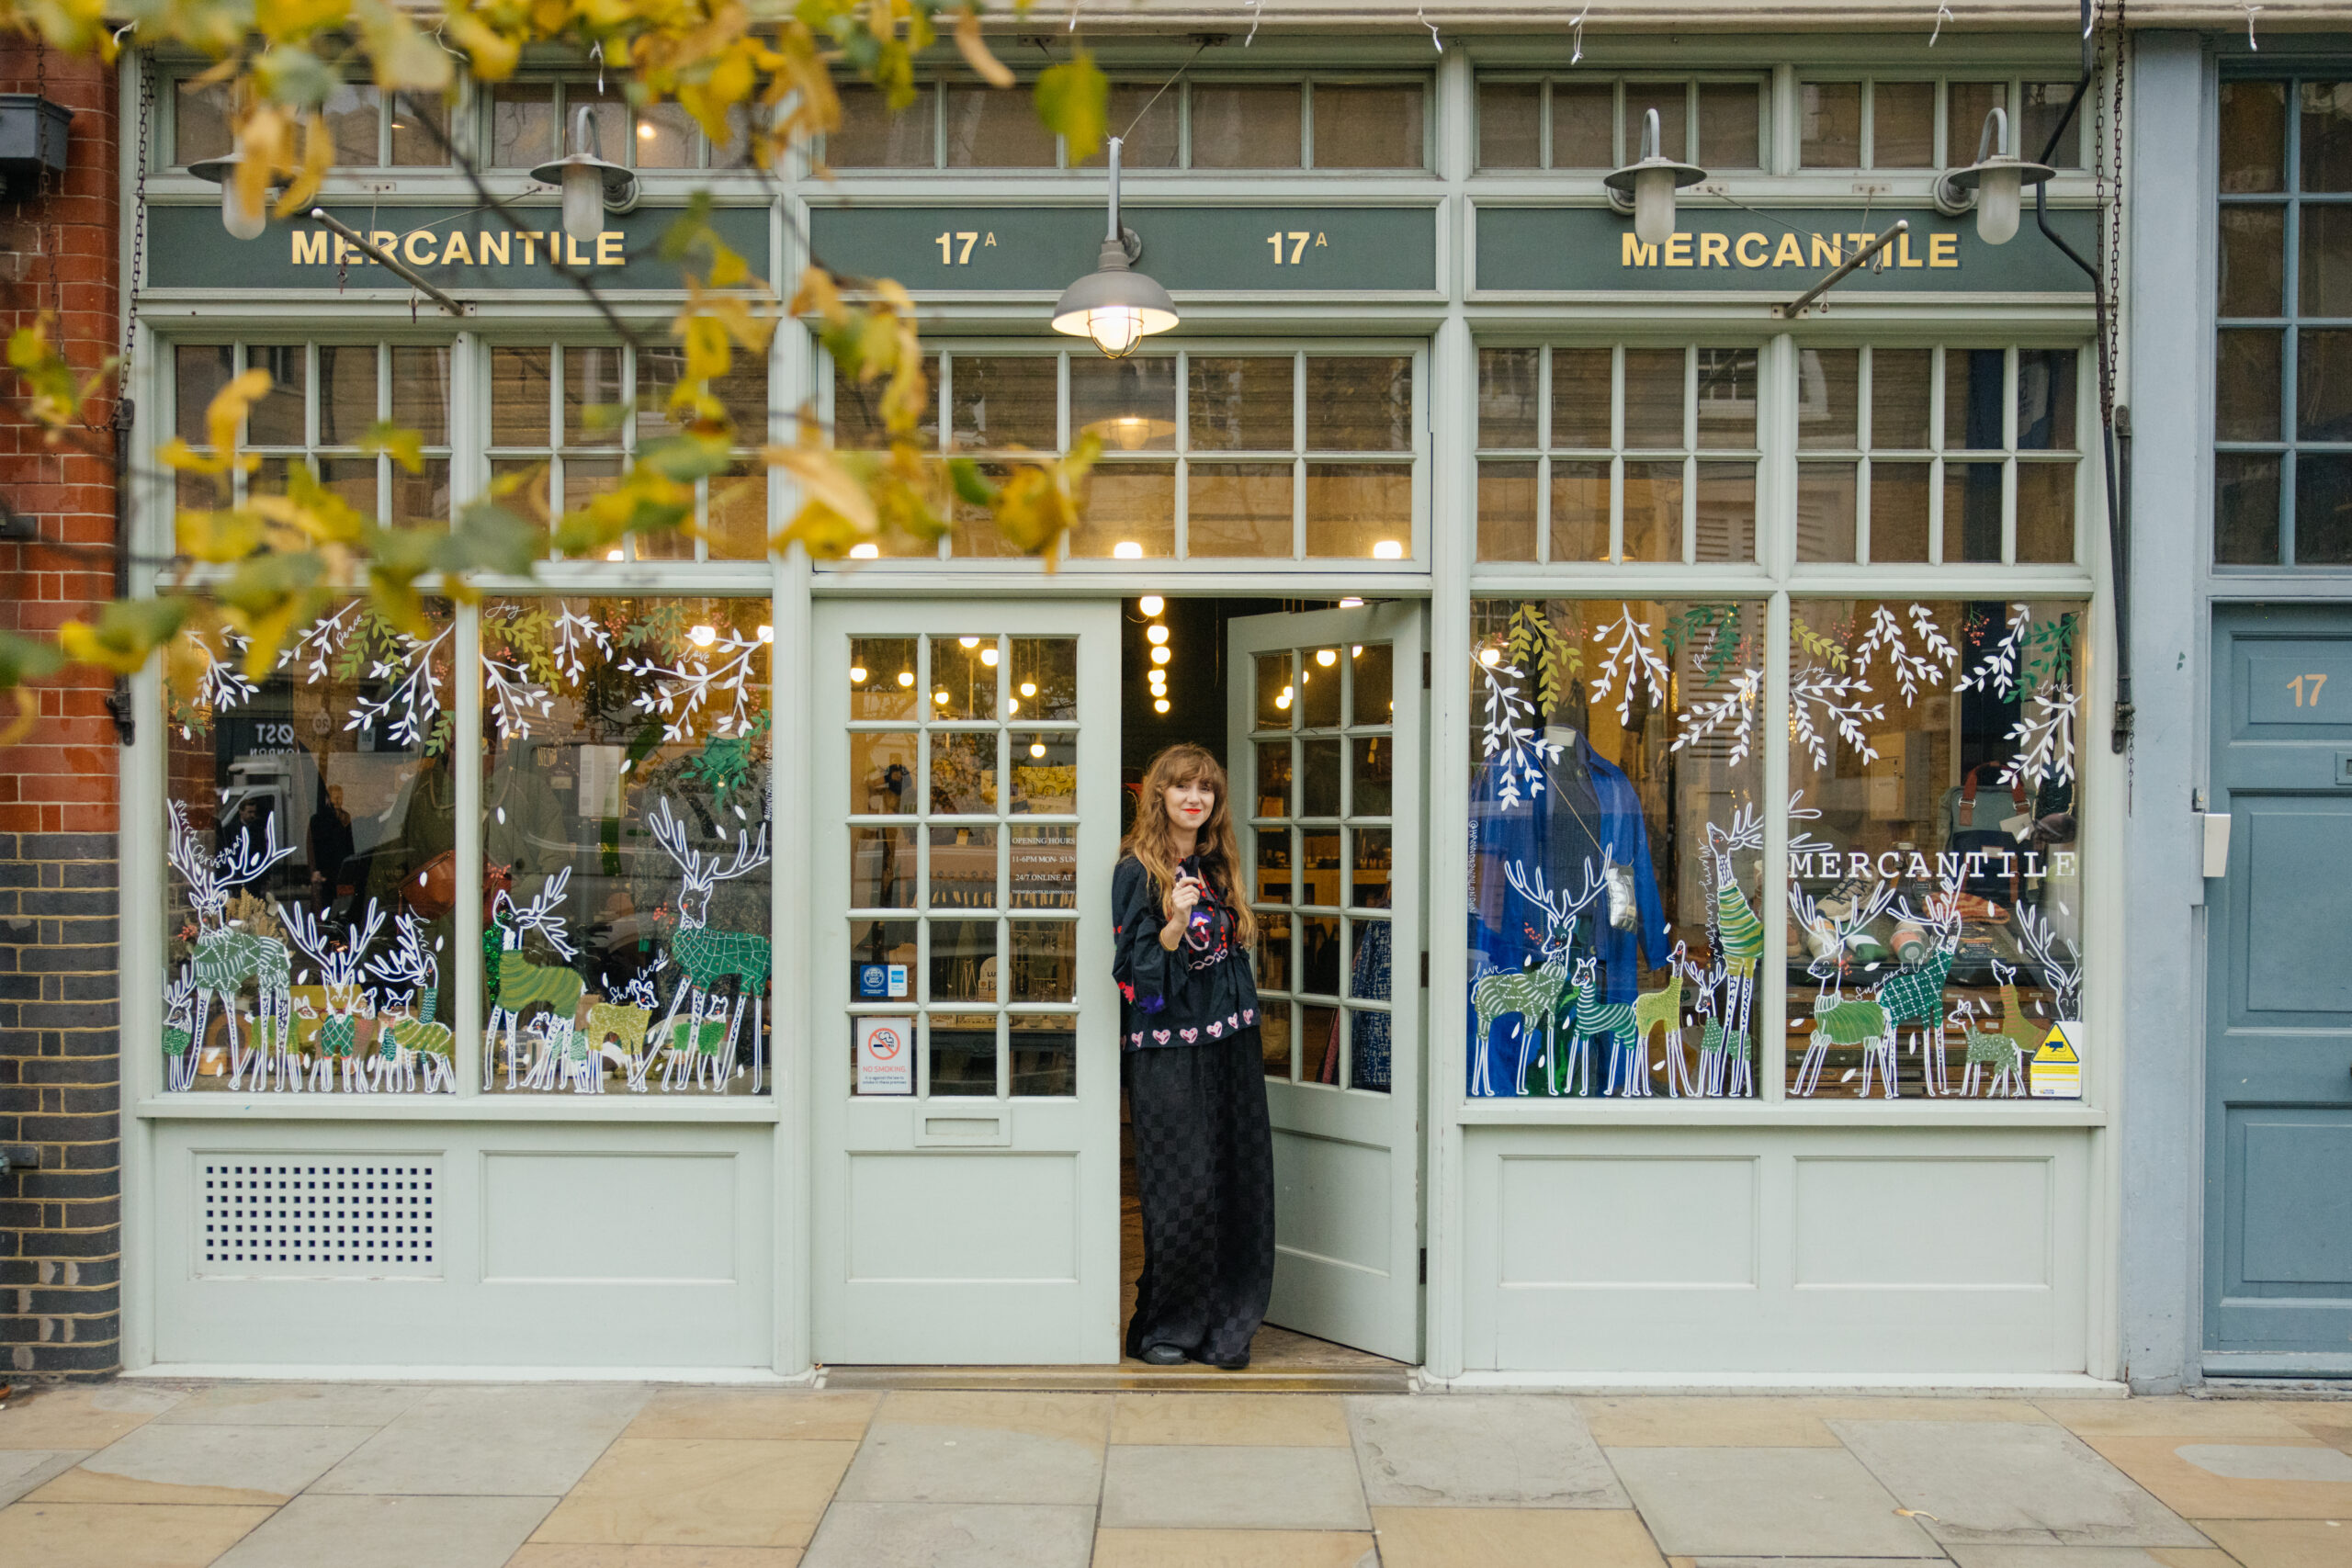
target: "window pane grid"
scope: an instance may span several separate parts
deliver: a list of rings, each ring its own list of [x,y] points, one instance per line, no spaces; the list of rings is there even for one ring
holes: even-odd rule
[[[2340,171],[2325,162],[2326,127],[2341,120],[2339,80],[2234,78],[2222,84],[2220,155],[2222,200],[2217,303],[2215,562],[2221,566],[2343,566],[2352,560],[2352,431],[2339,406],[2347,345],[2352,345],[2352,211]]]
[[[514,474],[528,476],[509,502],[552,529],[556,517],[617,482],[642,446],[673,432],[663,403],[669,388],[683,372],[683,351],[665,347],[559,342],[491,344],[483,355],[482,385],[490,415],[484,457],[493,480]],[[695,482],[695,528],[634,535],[606,548],[605,558],[682,562],[766,558],[769,490],[752,447],[767,434],[765,362],[739,353],[732,372],[712,389],[736,420],[737,472]],[[546,407],[536,408],[543,383]]]
[[[1622,345],[1481,351],[1479,560],[1751,563],[1756,559],[1759,386],[1757,350],[1700,346],[1668,348]],[[1532,387],[1533,414],[1493,416],[1511,400],[1489,395],[1497,381]],[[1491,437],[1529,434],[1532,439],[1500,446]]]
[[[1758,74],[1727,73],[1662,77],[1655,73],[1555,77],[1499,73],[1480,76],[1478,85],[1478,168],[1611,169],[1638,160],[1645,108],[1659,107],[1662,152],[1716,170],[1745,170],[1763,167],[1770,83]]]
[[[1310,76],[1192,74],[1171,85],[1162,78],[1113,77],[1108,125],[1125,133],[1123,169],[1272,171],[1343,168],[1419,173],[1427,164],[1429,78],[1419,74],[1316,74]],[[1102,150],[1073,165],[1067,142],[1043,130],[1027,109],[1029,80],[1012,92],[995,93],[960,83],[922,83],[908,108],[893,115],[876,89],[849,82],[840,86],[844,125],[826,138],[822,155],[832,167],[850,172],[938,169],[1062,169],[1102,166],[1107,157]]]
[[[248,410],[240,448],[262,460],[255,470],[231,475],[234,502],[283,489],[286,468],[298,463],[360,513],[379,522],[445,518],[449,514],[450,432],[447,412],[451,347],[447,344],[244,342],[234,344],[176,344],[173,348],[174,423],[198,452],[209,452],[205,411],[210,400],[233,376],[256,367],[270,371],[273,389]],[[398,419],[424,435],[422,469],[413,475],[389,457],[358,449],[370,426],[384,419]],[[209,509],[221,504],[221,494],[206,476],[180,475],[175,485],[180,505]]]
[[[1137,355],[1111,367],[1082,354],[955,349],[938,355],[926,441],[989,467],[1030,452],[1063,453],[1084,433],[1102,440],[1087,515],[1064,544],[1064,559],[1414,559],[1425,436],[1416,356],[1408,353],[1291,351]],[[956,506],[948,536],[915,555],[954,559],[1002,555],[1007,549],[979,511]],[[836,370],[828,381],[832,427],[842,441],[876,441],[855,389]]]

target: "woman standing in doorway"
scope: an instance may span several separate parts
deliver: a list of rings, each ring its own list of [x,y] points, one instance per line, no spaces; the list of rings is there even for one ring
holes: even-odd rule
[[[1251,956],[1256,928],[1242,891],[1226,775],[1215,757],[1202,747],[1183,743],[1162,750],[1147,769],[1135,822],[1114,872],[1115,975],[1122,993],[1122,1056],[1140,1193],[1144,1260],[1125,1353],[1159,1366],[1193,1360],[1229,1370],[1243,1368],[1270,1299],[1274,1256],[1274,1219],[1270,1134]]]

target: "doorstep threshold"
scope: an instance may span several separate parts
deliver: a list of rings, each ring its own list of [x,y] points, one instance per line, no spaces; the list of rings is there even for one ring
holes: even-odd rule
[[[1397,1362],[1364,1367],[1265,1367],[1229,1371],[1193,1365],[1163,1369],[1133,1361],[1102,1365],[947,1366],[859,1365],[819,1368],[819,1386],[831,1389],[1084,1392],[1307,1393],[1400,1393],[1411,1391],[1413,1369]]]

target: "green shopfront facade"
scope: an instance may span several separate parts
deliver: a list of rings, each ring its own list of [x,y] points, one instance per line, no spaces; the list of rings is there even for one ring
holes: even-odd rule
[[[176,694],[149,675],[125,780],[126,974],[126,1365],[167,1370],[801,1376],[814,1365],[1112,1362],[1119,1333],[1118,1070],[1106,904],[1126,772],[1187,722],[1222,746],[1245,821],[1282,1206],[1275,1322],[1463,1383],[2113,1379],[2121,771],[2107,748],[2110,634],[2090,293],[2033,227],[1996,247],[1928,200],[1998,107],[2038,150],[2073,90],[2072,37],[1656,36],[1453,36],[1406,27],[1210,47],[1147,109],[1193,43],[1136,35],[1100,43],[1128,141],[1124,214],[1183,322],[1115,364],[1045,321],[1100,243],[1102,175],[946,67],[903,118],[853,99],[822,177],[763,178],[691,129],[597,96],[594,73],[548,65],[448,119],[495,189],[557,220],[523,175],[567,108],[588,102],[639,168],[641,205],[569,253],[638,337],[627,343],[410,128],[351,94],[325,206],[459,299],[454,318],[303,223],[233,243],[195,178],[217,110],[158,61],[150,131],[135,375],[145,429],[202,445],[211,391],[255,366],[276,384],[246,419],[247,488],[309,482],[391,515],[442,511],[499,483],[543,512],[582,504],[661,428],[679,280],[645,247],[697,186],[760,272],[894,276],[922,303],[941,446],[993,455],[1104,437],[1087,521],[1050,572],[961,519],[934,554],[818,564],[766,546],[795,503],[748,447],[684,536],[435,602],[422,637],[339,612],[263,681],[203,659]],[[865,399],[797,323],[720,388],[743,426],[786,439],[804,406],[846,447],[869,426]],[[1707,170],[1654,249],[1603,198],[1655,107],[1668,153]],[[2098,125],[2062,138],[2052,222],[2092,252]],[[1815,310],[1774,312],[1900,217],[1908,232]],[[361,449],[383,418],[424,430],[418,469]],[[150,487],[140,536],[166,554],[172,496]]]

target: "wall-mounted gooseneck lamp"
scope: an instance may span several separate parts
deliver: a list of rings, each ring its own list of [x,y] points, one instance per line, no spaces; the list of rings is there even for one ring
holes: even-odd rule
[[[1057,332],[1091,337],[1106,358],[1124,358],[1146,336],[1173,329],[1179,316],[1168,292],[1148,276],[1131,270],[1142,253],[1141,238],[1121,225],[1119,208],[1120,137],[1108,139],[1109,195],[1107,231],[1095,271],[1069,286],[1056,305],[1052,323]]]
[[[266,203],[258,203],[247,209],[240,194],[236,173],[243,160],[242,152],[232,152],[225,156],[194,162],[187,166],[189,175],[221,186],[221,217],[224,229],[234,240],[248,241],[257,238],[266,231]]]
[[[1936,182],[1932,197],[1939,212],[1953,218],[1975,207],[1979,239],[1989,244],[2003,244],[2015,236],[2020,222],[2022,187],[2040,185],[2055,177],[2055,170],[2048,165],[2023,161],[2011,152],[2007,117],[2005,110],[1996,107],[1987,114],[1975,164],[1949,173]]]
[[[561,187],[561,228],[576,243],[593,244],[603,228],[605,212],[628,212],[638,199],[638,182],[633,171],[601,158],[598,134],[592,107],[576,107],[571,119],[567,156],[533,167],[529,175],[535,181]]]
[[[1604,175],[1613,210],[1633,213],[1636,238],[1644,244],[1663,244],[1675,231],[1675,193],[1678,188],[1693,185],[1706,178],[1706,172],[1698,166],[1668,159],[1660,154],[1661,130],[1658,110],[1651,108],[1645,111],[1641,160]]]

